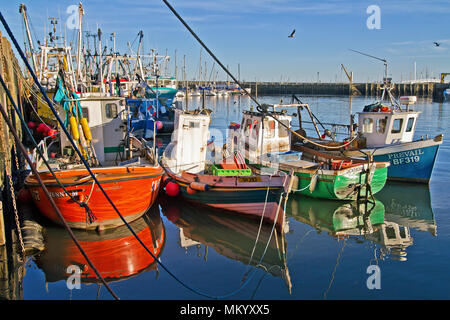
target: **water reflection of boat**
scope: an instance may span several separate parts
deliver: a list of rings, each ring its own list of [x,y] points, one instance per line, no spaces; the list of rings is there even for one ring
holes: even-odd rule
[[[375,201],[375,203],[357,203],[355,202],[342,204],[342,202],[334,201],[326,201],[295,195],[289,197],[287,204],[287,215],[303,223],[310,225],[319,231],[325,231],[332,236],[362,235],[374,232],[384,223],[384,215],[385,211],[383,203],[379,201]]]
[[[421,231],[427,231],[436,236],[437,228],[432,209],[429,187],[425,185],[417,184],[410,184],[406,185],[401,183],[389,182],[382,191],[379,192],[376,197],[381,201],[382,201],[385,207],[385,216],[386,220],[391,221],[403,226],[412,228]]]
[[[378,258],[383,259],[388,255],[393,259],[402,261],[406,261],[406,248],[413,244],[413,239],[408,228],[416,226],[415,222],[411,222],[400,215],[400,200],[393,200],[396,206],[386,208],[383,201],[377,200],[373,203],[369,202],[356,203],[356,202],[343,204],[335,201],[321,201],[307,197],[291,196],[288,201],[287,206],[287,215],[294,218],[296,220],[314,227],[318,233],[325,231],[331,236],[337,238],[343,238],[359,236],[360,241],[364,240],[379,244],[380,253]],[[385,196],[387,197],[391,191],[388,190]],[[421,221],[418,225],[422,228]]]
[[[221,255],[246,264],[259,267],[274,276],[282,278],[291,294],[292,285],[286,262],[286,243],[284,235],[275,228],[271,237],[272,225],[262,224],[258,238],[259,223],[250,218],[230,215],[202,207],[200,208],[186,202],[178,203],[172,199],[162,198],[160,203],[166,217],[180,228],[180,246],[187,247],[201,244],[213,249]],[[264,256],[263,255],[270,237],[270,241]]]
[[[156,262],[131,233],[125,225],[115,229],[106,230],[101,233],[90,231],[74,231],[75,235],[88,256],[106,281],[121,281],[146,271],[156,270]],[[45,243],[46,250],[36,257],[36,265],[45,272],[46,282],[53,282],[67,279],[70,274],[66,273],[67,267],[71,265],[76,265],[82,270],[81,283],[99,283],[95,273],[88,264],[66,231],[61,228],[51,226],[47,228]],[[166,239],[166,233],[158,208],[151,210],[140,218],[129,224],[138,236],[154,255],[159,258],[162,253]]]

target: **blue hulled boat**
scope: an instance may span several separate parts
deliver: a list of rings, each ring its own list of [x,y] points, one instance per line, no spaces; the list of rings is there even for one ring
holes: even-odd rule
[[[390,107],[379,102],[366,106],[362,112],[358,113],[358,131],[359,137],[358,145],[359,149],[350,149],[344,153],[349,156],[367,156],[372,155],[374,161],[389,161],[390,165],[388,168],[388,179],[393,180],[424,183],[429,183],[432,173],[439,147],[443,141],[443,135],[439,134],[433,138],[422,138],[413,140],[417,122],[420,112],[414,111],[409,109],[409,105],[415,103],[417,97],[401,97],[399,102],[407,107],[403,108],[397,103],[393,103]],[[395,101],[392,97],[391,101]]]
[[[125,100],[129,110],[128,117],[128,122],[130,130],[136,137],[140,138],[149,139],[153,138],[154,129],[156,129],[156,134],[167,133],[171,133],[174,128],[174,108],[172,105],[172,100],[135,98],[130,98]]]

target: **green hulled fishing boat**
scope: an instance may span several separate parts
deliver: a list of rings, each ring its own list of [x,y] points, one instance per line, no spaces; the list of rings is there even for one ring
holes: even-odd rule
[[[289,130],[292,116],[287,114],[284,110],[280,112],[271,112],[269,117],[267,112],[244,111],[242,123],[230,125],[230,138],[227,144],[227,148],[235,153],[237,149],[243,152],[247,164],[259,170],[261,174],[273,175],[280,171],[295,176],[292,188],[292,192],[312,197],[336,200],[353,200],[375,194],[384,187],[387,177],[387,168],[390,164],[386,162],[373,162],[362,159],[331,155],[312,150],[315,153],[291,150],[291,136]]]

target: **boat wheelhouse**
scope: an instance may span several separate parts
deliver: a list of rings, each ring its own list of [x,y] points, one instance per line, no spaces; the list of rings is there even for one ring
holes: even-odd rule
[[[256,175],[245,165],[245,161],[236,154],[220,160],[219,163],[207,161],[207,149],[209,133],[210,114],[205,110],[189,111],[175,110],[175,129],[172,135],[171,143],[167,146],[161,159],[161,163],[165,170],[168,177],[165,187],[166,193],[173,196],[181,195],[183,199],[208,207],[265,221],[274,225],[281,230],[285,222],[283,209],[279,205],[282,194],[289,181],[287,176],[273,175]]]
[[[362,112],[358,113],[358,130],[359,138],[358,149],[351,148],[343,153],[350,156],[364,156],[368,154],[372,154],[375,161],[389,161],[391,165],[388,169],[388,179],[393,180],[426,183],[430,181],[435,161],[440,144],[443,142],[443,135],[440,134],[430,139],[421,137],[420,139],[413,140],[420,112],[414,111],[409,108],[409,105],[415,102],[415,97],[403,97],[399,100],[408,106],[402,109],[399,105],[386,106],[379,102],[366,106]]]

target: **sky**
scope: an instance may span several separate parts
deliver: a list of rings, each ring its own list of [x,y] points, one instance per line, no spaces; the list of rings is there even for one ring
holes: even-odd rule
[[[438,78],[441,72],[450,72],[450,0],[393,0],[387,1],[343,0],[167,0],[223,64],[228,67],[233,75],[243,81],[322,82],[348,82],[341,65],[353,73],[355,82],[381,81],[384,71],[384,62],[353,52],[350,48],[388,61],[389,75],[396,82],[414,79],[414,64],[417,78]],[[168,71],[174,75],[176,64],[178,78],[182,79],[183,58],[188,79],[198,78],[201,53],[202,67],[206,62],[207,78],[216,73],[218,79],[226,80],[226,75],[201,47],[195,39],[161,0],[84,0],[83,30],[93,32],[101,28],[104,40],[112,46],[109,35],[115,31],[117,50],[123,54],[129,52],[127,41],[132,45],[133,50],[137,50],[137,35],[140,30],[144,32],[143,49],[147,52],[153,48],[160,54],[168,54],[171,58]],[[75,40],[74,17],[71,6],[78,5],[80,1],[68,0],[53,1],[47,0],[2,0],[2,5],[0,10],[21,44],[24,43],[23,19],[19,12],[20,2],[26,5],[31,24],[31,31],[34,41],[43,40],[44,32],[49,30],[49,18],[59,18],[59,29],[68,42]],[[287,36],[296,29],[293,39]],[[7,34],[0,25],[1,34]]]

